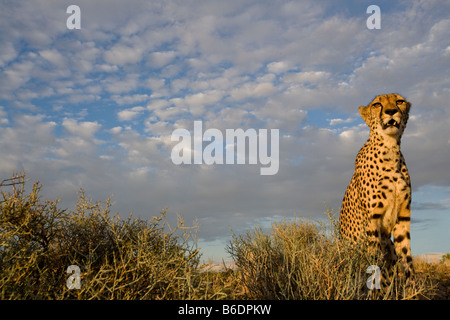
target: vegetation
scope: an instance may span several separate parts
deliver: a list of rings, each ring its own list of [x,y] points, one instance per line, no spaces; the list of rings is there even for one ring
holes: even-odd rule
[[[198,249],[189,244],[192,229],[186,227],[180,218],[175,228],[170,228],[165,221],[165,211],[148,221],[130,218],[123,220],[110,214],[111,207],[110,198],[103,202],[92,202],[81,189],[75,211],[70,212],[58,208],[57,201],[41,200],[39,194],[41,187],[39,183],[34,184],[32,190],[28,195],[24,194],[25,179],[23,174],[7,181],[13,189],[12,193],[2,192],[3,200],[1,204],[0,225],[0,299],[208,299],[235,298],[234,289],[238,280],[236,274],[230,274],[223,280],[223,275],[205,271],[205,266],[199,266],[200,254]],[[80,267],[81,286],[79,290],[74,289],[70,290],[66,284],[70,275],[66,271],[71,264]]]
[[[95,202],[80,189],[75,209],[71,210],[58,208],[58,201],[43,200],[40,195],[41,186],[39,182],[34,183],[29,194],[25,192],[25,173],[1,182],[0,241],[0,299],[405,299],[432,298],[438,285],[450,274],[444,263],[435,270],[423,264],[419,266],[420,272],[412,281],[404,282],[397,276],[379,290],[368,290],[366,283],[369,276],[366,272],[368,265],[382,265],[379,257],[369,256],[362,246],[349,246],[337,240],[337,220],[329,212],[329,222],[325,223],[296,219],[295,221],[274,223],[270,229],[264,230],[258,227],[242,235],[234,235],[227,248],[237,267],[214,272],[210,265],[201,263],[201,251],[192,242],[196,228],[187,228],[180,217],[176,226],[172,229],[166,221],[166,210],[147,221],[130,217],[124,221],[117,215],[111,215],[111,201]],[[73,284],[70,279],[77,276],[81,281],[79,289],[69,289]],[[79,266],[79,274],[67,273],[68,266]],[[436,279],[437,269],[440,273]]]
[[[367,248],[361,243],[353,245],[338,240],[338,220],[328,211],[329,223],[319,223],[312,221],[297,219],[293,222],[273,223],[269,230],[263,232],[259,226],[243,235],[235,236],[228,248],[242,274],[243,284],[246,288],[249,298],[258,299],[333,299],[426,299],[432,297],[434,286],[428,277],[419,274],[411,280],[404,280],[398,272],[399,266],[394,266],[394,274],[391,278],[383,277],[384,266],[381,257],[368,254]],[[368,266],[380,266],[380,290],[368,290],[368,279],[376,279],[375,268],[371,270]]]

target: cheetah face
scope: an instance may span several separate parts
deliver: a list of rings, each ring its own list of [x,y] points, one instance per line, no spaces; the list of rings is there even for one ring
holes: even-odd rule
[[[403,97],[397,94],[387,94],[378,96],[367,106],[361,106],[359,110],[362,117],[369,126],[371,130],[383,135],[393,136],[399,138],[402,134],[406,125],[411,104]]]

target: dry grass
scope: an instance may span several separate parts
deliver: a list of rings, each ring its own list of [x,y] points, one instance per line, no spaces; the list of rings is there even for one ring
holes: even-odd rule
[[[166,211],[148,221],[130,218],[124,220],[112,215],[110,198],[103,202],[94,202],[80,189],[78,201],[73,211],[58,208],[58,201],[43,200],[40,196],[41,184],[34,183],[30,192],[25,194],[25,173],[2,181],[0,204],[0,299],[249,299],[390,299],[445,298],[446,287],[443,283],[448,282],[449,270],[440,265],[435,266],[416,262],[417,277],[406,283],[397,277],[380,290],[368,290],[366,285],[367,277],[366,270],[369,265],[380,265],[380,258],[368,256],[362,246],[347,246],[337,240],[337,220],[330,214],[328,223],[300,220],[276,223],[267,231],[258,227],[242,235],[234,235],[227,248],[238,268],[219,272],[211,270],[210,266],[200,263],[202,253],[194,244],[195,228],[187,228],[181,218],[173,229],[165,222]],[[66,271],[71,264],[80,267],[81,284],[79,289],[68,289],[67,282],[69,275]]]
[[[293,222],[273,223],[271,228],[265,231],[258,227],[244,235],[234,236],[228,248],[228,252],[233,256],[237,266],[242,275],[242,282],[250,299],[306,299],[310,300],[323,299],[341,300],[356,299],[429,299],[434,296],[436,289],[436,283],[420,269],[416,276],[411,280],[406,281],[395,272],[393,278],[383,283],[380,290],[368,290],[367,281],[371,274],[366,273],[368,267],[372,265],[378,266],[383,270],[382,259],[368,254],[364,245],[349,245],[338,240],[338,233],[337,219],[328,211],[329,220],[327,224],[312,221],[297,219]]]
[[[75,211],[70,212],[58,208],[57,201],[41,200],[39,194],[41,187],[39,183],[34,184],[32,190],[27,196],[24,192],[25,180],[24,175],[8,180],[13,192],[2,191],[3,200],[1,204],[0,225],[0,299],[212,299],[235,298],[238,279],[235,274],[205,272],[200,265],[200,251],[191,244],[192,228],[187,228],[180,218],[175,228],[170,228],[165,221],[165,211],[148,221],[130,218],[123,220],[110,214],[111,208],[110,198],[103,202],[92,202],[81,189]],[[80,268],[81,286],[79,290],[75,289],[69,290],[66,284],[69,275],[65,272],[70,265],[76,265]]]
[[[413,260],[414,267],[416,271],[417,276],[422,278],[426,278],[432,284],[433,290],[431,290],[425,295],[419,298],[423,299],[444,300],[450,300],[450,268],[449,253],[439,262],[430,263],[417,259]]]

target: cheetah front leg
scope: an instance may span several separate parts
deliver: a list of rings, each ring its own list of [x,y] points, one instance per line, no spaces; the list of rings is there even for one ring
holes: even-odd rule
[[[412,258],[410,246],[410,230],[411,208],[411,184],[410,177],[403,157],[401,154],[401,177],[399,180],[400,195],[398,200],[401,204],[396,223],[393,229],[394,243],[396,251],[401,263],[404,275],[408,278],[413,275],[414,272],[412,262]]]
[[[385,212],[385,209],[381,202],[379,206],[377,202],[372,205],[372,210],[370,210],[367,231],[366,231],[368,239],[369,250],[372,254],[376,254],[378,252],[383,249],[384,245],[382,238],[382,226],[381,221],[383,216]]]
[[[397,256],[395,252],[394,244],[392,242],[390,238],[390,231],[385,229],[383,225],[383,219],[387,211],[385,205],[380,201],[375,203],[372,207],[369,223],[367,231],[369,247],[370,252],[375,255],[379,252],[381,253],[384,264],[383,272],[382,273],[383,279],[387,279],[391,278],[394,264],[397,260]]]
[[[410,197],[403,204],[398,216],[396,225],[395,225],[393,230],[394,242],[395,250],[400,260],[402,271],[406,278],[408,278],[413,275],[414,270],[413,269],[411,252],[410,245],[410,219],[411,215],[410,204],[411,202]]]

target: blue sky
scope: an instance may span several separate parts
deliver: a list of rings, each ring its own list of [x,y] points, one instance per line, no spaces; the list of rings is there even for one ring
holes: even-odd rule
[[[26,170],[28,177],[43,182],[45,197],[60,198],[62,207],[72,207],[76,200],[76,193],[82,186],[93,199],[102,200],[111,195],[116,203],[114,209],[123,216],[133,214],[146,219],[168,207],[168,220],[174,222],[178,213],[190,225],[197,221],[199,226],[199,242],[205,258],[229,260],[223,249],[230,238],[230,228],[237,234],[255,225],[293,216],[321,219],[325,210],[324,202],[337,213],[352,173],[356,154],[368,137],[368,128],[358,114],[358,107],[371,101],[378,94],[398,92],[412,103],[410,119],[402,140],[402,148],[412,179],[413,191],[412,254],[450,251],[450,171],[448,167],[450,156],[449,102],[450,98],[450,5],[448,1],[215,1],[3,1],[0,7],[0,177],[7,178],[14,172]],[[280,170],[275,176],[260,176],[259,165],[174,165],[170,158],[172,132],[178,128],[193,129],[194,120],[202,120],[204,128],[231,129],[280,129]],[[77,4],[81,10],[81,30],[70,30],[66,28],[67,6]],[[368,30],[366,8],[373,3],[381,7],[381,30]]]

